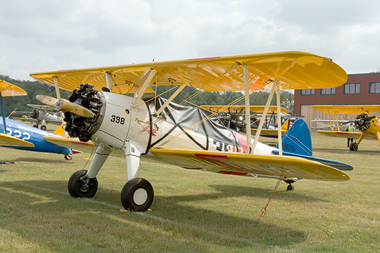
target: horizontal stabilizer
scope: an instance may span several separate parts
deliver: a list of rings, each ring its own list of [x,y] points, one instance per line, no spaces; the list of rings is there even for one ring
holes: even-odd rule
[[[0,145],[3,146],[9,146],[26,147],[34,147],[35,145],[33,143],[19,139],[15,137],[8,135],[0,133]]]
[[[287,155],[299,157],[314,161],[319,162],[326,165],[337,169],[342,170],[348,171],[353,170],[353,167],[350,165],[336,161],[324,159],[316,157],[303,155],[294,154],[289,152],[283,152],[283,155]],[[272,153],[277,154],[278,154],[278,150],[273,150]]]

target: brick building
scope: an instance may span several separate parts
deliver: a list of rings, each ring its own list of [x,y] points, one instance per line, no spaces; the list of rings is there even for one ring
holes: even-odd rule
[[[343,85],[335,88],[325,89],[317,89],[295,90],[294,95],[294,114],[304,116],[304,119],[310,128],[315,127],[315,123],[310,121],[314,119],[329,119],[328,115],[314,110],[310,107],[313,105],[348,105],[352,104],[356,105],[358,104],[367,105],[380,104],[380,73],[369,73],[367,74],[349,74],[347,82]],[[337,119],[349,120],[353,120],[356,115],[340,114]],[[380,113],[375,113],[376,115],[380,115]]]

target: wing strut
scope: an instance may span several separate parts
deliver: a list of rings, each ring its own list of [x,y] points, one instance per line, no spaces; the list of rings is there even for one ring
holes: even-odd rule
[[[108,72],[106,72],[106,83],[107,87],[110,91],[111,93],[112,91],[112,87],[111,78],[111,74]]]
[[[252,149],[251,133],[250,114],[250,100],[249,95],[250,95],[249,91],[248,74],[248,67],[245,63],[243,67],[244,69],[244,77],[245,97],[245,115],[246,131],[247,151],[248,154],[253,153],[254,149]]]
[[[54,77],[54,84],[56,92],[57,99],[61,99],[60,91],[59,89],[58,78],[56,77]],[[64,129],[65,125],[64,118],[64,113],[60,111],[61,121],[63,129]],[[67,138],[68,138],[68,135],[66,131],[62,131],[64,132],[64,137]]]
[[[140,92],[135,96],[135,100],[132,106],[132,108],[134,108],[138,105],[137,104],[141,99],[148,87],[150,86],[151,82],[157,71],[155,69],[151,69],[151,70],[141,89],[140,88]]]
[[[4,134],[6,134],[6,127],[5,114],[3,100],[2,94],[0,91],[0,98],[1,108],[3,121],[4,129]]]
[[[185,85],[182,85],[178,87],[178,88],[166,102],[155,114],[158,116],[168,105],[185,87]]]
[[[264,120],[267,114],[268,110],[270,106],[270,104],[277,86],[278,82],[275,82],[273,85],[265,107],[262,116],[262,120],[260,120],[260,123],[255,136],[252,150],[254,151],[258,141],[263,126]]]
[[[277,92],[276,91],[277,99],[277,120],[278,138],[278,142],[279,156],[282,156],[282,141],[281,116],[281,111],[280,94],[280,86],[278,81],[275,81],[275,84]]]

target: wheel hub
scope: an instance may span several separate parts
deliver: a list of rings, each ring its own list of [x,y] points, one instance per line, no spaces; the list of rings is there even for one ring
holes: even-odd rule
[[[133,195],[133,200],[136,205],[143,205],[146,201],[148,197],[148,195],[147,191],[143,188],[140,188],[136,190]]]

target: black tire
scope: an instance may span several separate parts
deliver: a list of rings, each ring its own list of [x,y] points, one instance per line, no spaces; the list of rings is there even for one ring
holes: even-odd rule
[[[154,197],[154,193],[152,185],[146,180],[142,178],[136,178],[128,181],[125,185],[122,190],[121,195],[121,202],[124,208],[131,211],[146,211],[151,205],[153,201]]]
[[[38,128],[38,125],[34,124],[36,125],[33,125],[33,127]]]
[[[80,178],[87,174],[87,170],[80,170],[76,172],[70,177],[70,178],[68,182],[68,190],[71,196],[74,197],[87,198],[91,198],[96,194],[98,186],[98,183],[96,178],[92,179],[90,179],[90,183],[86,186],[86,185],[82,180],[81,182]]]
[[[358,149],[358,144],[356,142],[352,142],[350,145],[350,150],[353,151],[357,151]]]
[[[42,130],[46,130],[46,126],[44,125],[39,128]]]
[[[294,186],[291,184],[290,183],[287,187],[287,191],[293,191],[294,190]]]

